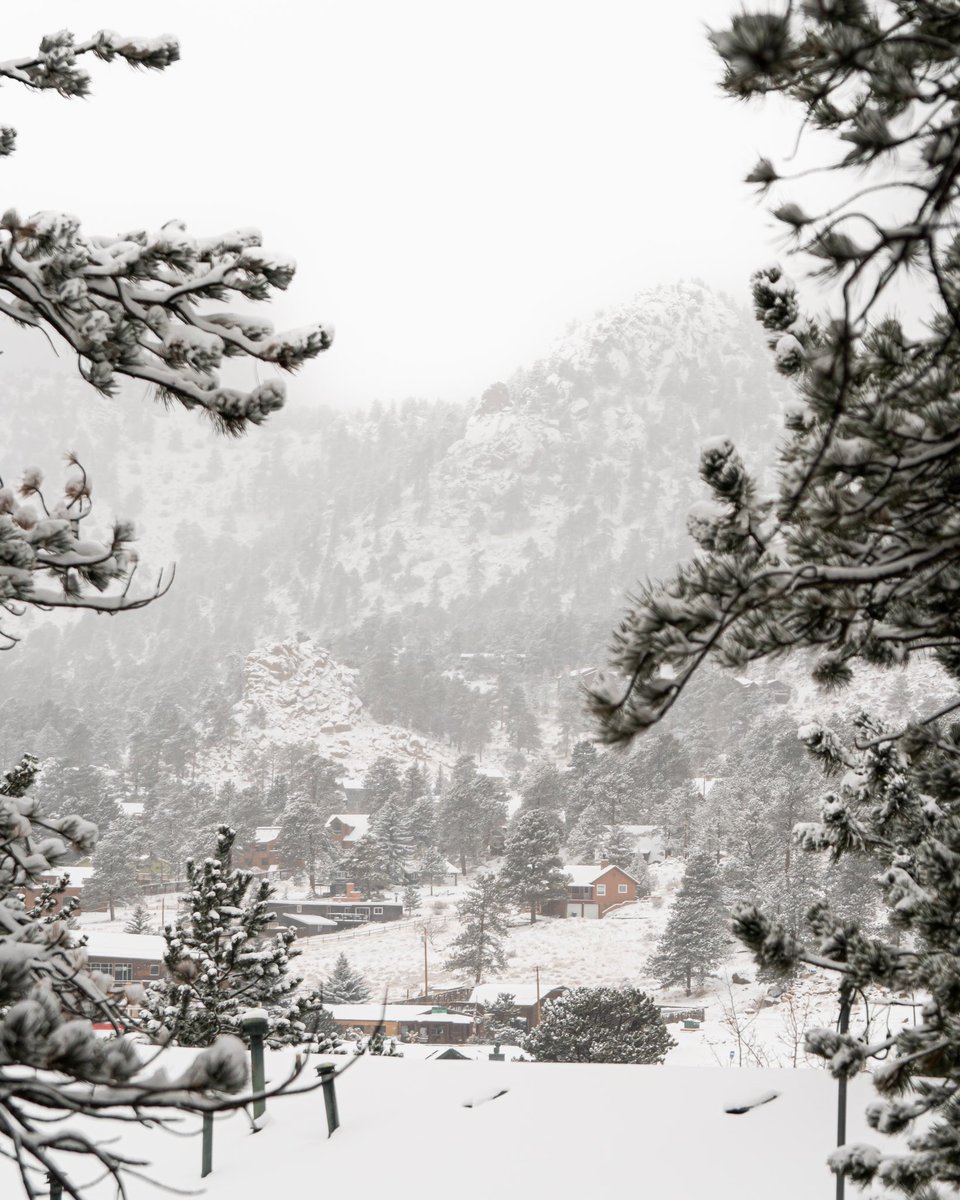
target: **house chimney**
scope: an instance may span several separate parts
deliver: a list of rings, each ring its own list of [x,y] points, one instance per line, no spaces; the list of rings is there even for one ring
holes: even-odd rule
[[[603,869],[609,868],[610,864],[609,860],[601,860],[599,864],[600,868]]]

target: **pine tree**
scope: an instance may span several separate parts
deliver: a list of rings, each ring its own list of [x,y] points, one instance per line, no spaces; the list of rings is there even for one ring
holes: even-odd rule
[[[142,904],[138,903],[131,914],[124,928],[125,933],[137,935],[144,935],[155,934],[157,930],[150,913]]]
[[[329,836],[326,826],[329,814],[305,793],[297,792],[288,797],[280,818],[280,829],[276,844],[282,864],[293,870],[306,870],[311,895],[316,895],[318,868],[332,865],[337,859],[337,852]]]
[[[803,314],[799,288],[778,264],[755,273],[752,299],[779,372],[793,383],[775,493],[766,496],[729,439],[714,439],[701,453],[701,474],[712,496],[690,513],[689,528],[701,551],[664,581],[645,586],[617,630],[614,674],[595,689],[594,705],[604,737],[624,741],[663,718],[709,659],[728,668],[812,650],[814,680],[826,688],[844,687],[860,664],[891,668],[932,653],[955,683],[960,673],[960,550],[954,512],[960,457],[960,321],[956,318],[960,255],[953,215],[960,199],[955,153],[960,72],[954,7],[937,3],[843,1],[786,6],[783,12],[740,12],[710,39],[724,64],[723,88],[736,100],[776,95],[796,103],[804,134],[830,132],[816,143],[825,155],[801,173],[816,171],[830,184],[813,213],[789,197],[790,176],[764,156],[747,179],[776,197],[773,215],[792,240],[792,274],[815,275],[829,287],[822,320]],[[960,1173],[953,1063],[960,1058],[960,925],[956,870],[945,866],[960,850],[956,783],[960,744],[953,727],[938,725],[936,711],[917,721],[904,712],[890,728],[863,717],[854,747],[827,726],[809,726],[804,741],[843,781],[822,798],[819,820],[799,823],[803,846],[843,857],[872,859],[898,937],[876,940],[825,905],[816,906],[798,936],[754,903],[739,908],[734,926],[765,970],[789,971],[804,958],[836,971],[842,1005],[860,990],[878,986],[927,996],[923,1021],[871,1049],[832,1029],[807,1040],[839,1078],[854,1073],[873,1052],[886,1058],[872,1078],[882,1097],[868,1112],[877,1130],[909,1135],[893,1154],[866,1146],[846,1146],[830,1158],[834,1171],[856,1183],[914,1196],[932,1196],[953,1187]],[[907,328],[892,314],[908,277],[914,316]]]
[[[422,904],[421,891],[415,884],[411,883],[404,888],[402,899],[403,907],[405,913],[411,915],[421,910]]]
[[[683,984],[687,996],[691,994],[693,979],[701,987],[708,972],[717,967],[724,957],[726,937],[720,878],[715,862],[710,855],[700,853],[690,859],[664,932],[658,944],[657,952],[647,964],[648,971],[666,987]]]
[[[334,1004],[354,1004],[370,1001],[371,994],[369,986],[361,973],[353,968],[345,954],[341,952],[336,959],[334,969],[324,982],[322,990],[325,1003]]]
[[[566,895],[569,878],[563,871],[559,854],[560,844],[560,823],[554,814],[541,809],[533,809],[528,811],[521,810],[515,817],[505,845],[505,854],[501,878],[505,892],[519,904],[528,907],[531,924],[536,921],[537,909],[545,901],[562,898]]]
[[[487,973],[503,970],[505,963],[503,940],[508,931],[506,920],[506,900],[500,879],[493,872],[479,872],[475,878],[473,884],[456,908],[461,927],[460,933],[451,943],[452,952],[444,963],[448,970],[463,972],[479,984]]]
[[[385,755],[377,758],[364,775],[364,790],[366,797],[367,811],[374,813],[391,798],[402,794],[403,787],[396,761]]]
[[[255,883],[251,872],[230,867],[234,833],[223,825],[217,832],[215,853],[199,864],[187,861],[188,889],[180,916],[164,929],[167,978],[149,988],[144,1008],[148,1027],[186,1046],[205,1046],[224,1033],[242,1035],[241,1015],[249,1008],[263,1008],[269,1016],[268,1040],[273,1044],[308,1041],[308,1017],[320,1002],[318,997],[294,997],[301,980],[290,973],[290,958],[300,952],[292,948],[296,933],[287,928],[268,940],[264,932],[272,917],[266,905],[274,890],[266,880]]]
[[[456,763],[448,786],[441,799],[438,820],[442,848],[460,861],[461,873],[466,874],[468,860],[478,861],[489,847],[491,838],[506,818],[506,805],[502,789],[496,781],[480,775],[471,756],[463,756]]]
[[[93,857],[93,873],[86,881],[83,891],[83,897],[89,909],[106,904],[110,921],[115,920],[115,907],[142,896],[142,888],[137,879],[136,870],[138,853],[142,843],[142,835],[137,822],[128,818],[122,818],[115,822],[109,833],[98,841]]]
[[[525,1027],[525,1023],[515,1002],[515,994],[503,992],[499,994],[484,1015],[483,1020],[486,1030],[486,1036],[499,1045],[519,1045]]]
[[[602,857],[613,864],[626,869],[633,858],[634,844],[634,839],[621,825],[612,825],[607,828],[602,847]]]
[[[352,882],[356,883],[365,896],[381,892],[391,881],[391,871],[386,861],[379,838],[371,832],[356,841],[342,862],[342,870]]]
[[[259,233],[249,228],[209,238],[190,237],[181,221],[171,221],[158,230],[136,229],[113,237],[85,236],[76,217],[50,210],[21,217],[12,207],[4,215],[0,236],[4,249],[0,280],[4,314],[20,324],[36,327],[65,342],[78,361],[81,376],[102,395],[113,395],[124,378],[154,387],[161,399],[205,412],[219,429],[235,435],[261,423],[285,402],[284,384],[274,375],[247,391],[224,385],[219,371],[224,357],[241,357],[292,371],[330,346],[331,332],[320,324],[279,335],[262,319],[245,313],[209,312],[205,301],[236,295],[249,302],[287,288],[295,272],[292,260],[263,250]],[[163,576],[143,595],[129,589],[137,557],[132,553],[133,525],[122,520],[97,538],[82,525],[92,511],[89,477],[77,459],[69,455],[70,473],[59,497],[44,489],[42,472],[32,467],[24,471],[18,491],[0,485],[0,544],[3,560],[17,569],[6,578],[7,599],[26,606],[45,606],[111,612],[140,607],[163,594],[173,581]],[[86,95],[90,79],[76,61],[83,54],[162,71],[179,58],[179,46],[173,38],[126,38],[104,30],[81,44],[66,30],[44,38],[37,54],[0,64],[0,76],[39,90],[53,90],[64,96]],[[0,158],[13,152],[16,134],[6,126],[0,133]],[[6,644],[14,645],[17,637],[2,629]],[[7,606],[7,617],[22,610]],[[46,586],[52,576],[59,587]]]
[[[409,815],[399,795],[392,795],[375,813],[370,825],[370,834],[377,839],[380,858],[389,883],[398,883],[403,880],[411,857],[413,840],[409,828]]]
[[[543,1003],[541,1021],[521,1041],[522,1046],[536,1061],[660,1064],[675,1043],[669,1035],[658,1009],[645,993],[635,988],[583,987],[568,991]]]
[[[567,835],[566,852],[569,861],[590,863],[598,861],[607,835],[607,825],[605,819],[605,814],[599,806],[590,804],[581,811],[576,822]]]
[[[238,1092],[247,1083],[243,1047],[224,1039],[196,1058],[187,1071],[166,1081],[139,1077],[146,1063],[127,1039],[101,1037],[92,1027],[93,1020],[122,1026],[127,1019],[126,997],[108,995],[106,978],[87,971],[85,952],[74,945],[62,919],[72,911],[72,899],[62,900],[62,888],[45,886],[39,902],[28,912],[18,894],[64,863],[69,855],[89,855],[96,846],[96,827],[80,817],[45,815],[29,792],[40,768],[36,758],[27,756],[0,781],[0,902],[4,923],[0,943],[2,1002],[0,1006],[0,1040],[3,1050],[0,1078],[5,1112],[18,1111],[16,1138],[5,1140],[4,1153],[26,1171],[49,1170],[65,1191],[77,1185],[50,1150],[49,1120],[58,1115],[76,1115],[78,1098],[95,1088],[98,1106],[84,1115],[87,1121],[110,1115],[132,1120],[131,1089],[163,1125],[165,1110],[198,1111],[209,1099],[210,1088],[222,1093]],[[97,1168],[119,1176],[117,1158],[92,1140],[75,1142],[73,1152],[90,1155]],[[39,1124],[33,1114],[38,1074],[58,1084],[47,1088],[42,1100],[46,1120]],[[85,1084],[83,1092],[69,1085]]]
[[[429,848],[420,861],[419,872],[421,883],[427,883],[430,888],[430,894],[433,895],[433,888],[445,878],[448,864],[443,854],[435,848]]]

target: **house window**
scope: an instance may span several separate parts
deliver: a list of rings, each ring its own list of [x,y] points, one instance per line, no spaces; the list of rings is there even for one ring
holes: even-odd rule
[[[373,915],[383,915],[383,907],[373,907]]]
[[[303,909],[303,907],[301,904],[297,904],[294,910],[298,913],[302,913]]]
[[[596,884],[596,892],[597,896],[606,896],[606,884]]]
[[[149,973],[152,978],[158,978],[160,973],[160,968],[159,964],[153,963],[155,964],[150,964]]]
[[[626,894],[628,891],[628,885],[625,883],[619,883],[618,886],[618,894]]]
[[[90,970],[113,976],[115,982],[128,982],[133,980],[132,963],[114,963],[92,962],[89,964]]]

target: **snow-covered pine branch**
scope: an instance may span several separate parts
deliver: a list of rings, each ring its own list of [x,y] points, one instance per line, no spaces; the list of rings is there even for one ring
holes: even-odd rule
[[[2,311],[17,322],[57,333],[77,354],[82,376],[102,394],[114,393],[120,376],[152,384],[161,399],[204,410],[220,430],[238,435],[251,424],[260,424],[285,402],[285,389],[281,379],[273,377],[247,390],[224,386],[219,373],[224,358],[249,358],[292,372],[331,345],[332,329],[321,324],[276,334],[268,322],[236,313],[207,311],[210,302],[221,302],[233,295],[258,302],[289,286],[295,270],[293,260],[263,251],[260,232],[245,228],[217,237],[191,238],[182,222],[172,220],[157,231],[133,230],[117,236],[84,236],[77,218],[48,210],[23,219],[12,209],[0,217],[0,292],[7,297]]]

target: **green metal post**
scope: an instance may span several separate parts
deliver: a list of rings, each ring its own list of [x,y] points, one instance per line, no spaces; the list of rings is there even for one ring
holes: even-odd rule
[[[328,1131],[328,1138],[338,1128],[340,1123],[338,1106],[335,1089],[336,1067],[332,1064],[324,1064],[316,1068],[321,1080],[324,1100]]]
[[[837,1147],[845,1145],[846,1139],[847,1078],[841,1077],[838,1082]],[[852,1005],[852,994],[849,988],[843,985],[840,991],[840,1011],[838,1027],[839,1033],[844,1034],[848,1033],[850,1012]],[[836,1180],[836,1200],[844,1200],[845,1188],[845,1176],[838,1172]]]
[[[253,1102],[253,1118],[260,1117],[265,1111],[265,1097],[261,1094],[265,1091],[264,1038],[267,1031],[267,1020],[261,1009],[252,1011],[241,1019],[242,1028],[249,1038],[251,1053],[251,1083],[254,1094],[261,1093]]]
[[[202,1120],[202,1156],[201,1177],[203,1178],[209,1175],[212,1171],[213,1122],[213,1112],[204,1112]]]

